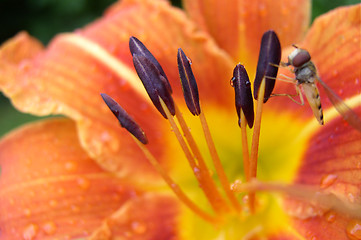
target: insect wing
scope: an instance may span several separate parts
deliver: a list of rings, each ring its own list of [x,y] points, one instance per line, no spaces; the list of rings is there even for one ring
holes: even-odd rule
[[[354,128],[361,132],[361,120],[359,117],[351,108],[347,106],[344,102],[330,87],[318,77],[317,79],[324,89],[328,97],[335,108],[340,114],[343,118],[346,121]]]
[[[302,86],[304,93],[311,108],[314,114],[314,115],[320,124],[323,125],[324,123],[323,119],[323,115],[319,93],[317,86],[313,83],[303,83]]]

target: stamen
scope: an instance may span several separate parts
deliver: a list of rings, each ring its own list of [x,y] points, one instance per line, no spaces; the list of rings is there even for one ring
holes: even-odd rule
[[[138,75],[142,82],[151,100],[160,113],[166,118],[167,118],[165,113],[159,101],[159,97],[161,97],[167,106],[172,116],[175,114],[174,103],[170,93],[167,86],[167,80],[160,73],[157,67],[153,63],[153,62],[143,55],[133,54],[133,63]]]
[[[116,117],[118,120],[122,128],[123,127],[124,128],[143,144],[147,144],[148,142],[147,138],[144,132],[134,120],[129,115],[116,101],[106,94],[102,92],[101,96],[109,108]]]
[[[254,83],[254,96],[256,100],[258,99],[259,89],[264,77],[266,76],[266,82],[264,98],[264,102],[265,104],[271,95],[275,85],[275,82],[274,78],[276,78],[278,71],[278,67],[275,67],[280,64],[281,54],[281,48],[279,40],[275,32],[270,30],[263,34],[261,41],[260,51],[259,56],[257,68],[256,75]]]
[[[177,56],[179,73],[181,81],[182,88],[185,100],[188,108],[193,115],[199,116],[202,127],[204,134],[216,172],[218,176],[222,186],[227,196],[231,202],[236,211],[238,212],[242,209],[237,199],[234,194],[230,189],[230,183],[225,173],[216,150],[204,113],[201,110],[199,100],[199,95],[196,81],[191,68],[191,63],[189,59],[185,54],[182,49],[178,49],[178,53]],[[176,115],[184,133],[188,133],[185,136],[190,145],[192,150],[196,157],[199,161],[200,168],[204,168],[208,170],[206,165],[190,132],[188,127],[179,110],[176,105]]]
[[[267,81],[263,80],[259,89],[259,97],[257,103],[255,124],[252,138],[252,142],[250,160],[250,179],[255,178],[256,178],[257,174],[258,149],[259,145],[260,130],[261,124],[262,113],[263,107],[263,103],[265,91],[266,82]],[[254,212],[255,208],[255,195],[254,193],[250,193],[249,198],[250,208],[251,212]]]
[[[310,186],[298,184],[288,185],[280,183],[270,182],[263,182],[256,180],[244,184],[235,182],[232,186],[232,190],[238,193],[250,191],[271,191],[284,193],[288,195],[310,203],[318,205],[329,210],[333,210],[337,212],[361,219],[361,207],[360,203],[351,203],[338,197],[334,194],[321,189]]]
[[[151,164],[161,176],[167,184],[172,190],[178,198],[181,201],[195,213],[203,219],[209,222],[214,223],[218,222],[220,220],[206,212],[198,207],[192,200],[187,197],[183,191],[173,180],[167,173],[164,169],[158,162],[154,156],[153,156],[149,150],[142,145],[135,139],[134,139]]]
[[[236,109],[239,120],[238,124],[241,128],[242,140],[242,144],[243,162],[246,180],[246,181],[250,181],[251,172],[249,159],[248,142],[247,136],[246,125],[248,124],[251,129],[253,127],[254,119],[254,114],[253,99],[251,89],[251,85],[246,70],[243,65],[237,64],[233,72],[232,85],[235,91],[235,101]]]
[[[192,148],[192,142],[187,137],[187,140],[194,154],[197,159],[199,164],[196,163],[180,131],[167,107],[164,102],[160,97],[159,99],[160,103],[163,108],[169,122],[185,155],[200,185],[202,190],[210,203],[214,211],[220,214],[227,212],[229,209],[224,200],[218,191],[216,186],[214,182],[209,173],[209,171],[205,165],[202,156],[198,155],[197,150]],[[176,116],[179,121],[181,114],[176,106]],[[184,132],[184,136],[189,136],[189,131],[188,133]],[[181,126],[183,125],[180,123]],[[188,127],[185,128],[188,129]]]
[[[258,152],[260,132],[263,103],[267,102],[272,93],[275,83],[274,77],[276,78],[278,71],[278,67],[275,67],[280,64],[281,54],[281,48],[279,40],[275,32],[270,30],[265,32],[262,37],[258,62],[256,75],[254,83],[254,96],[257,101],[255,125],[252,140],[251,152],[250,161],[250,178],[256,178],[257,172],[257,168]],[[251,212],[254,212],[255,206],[255,197],[254,193],[251,193],[249,199]]]
[[[241,121],[240,114],[241,110],[242,110],[247,120],[247,122],[250,128],[253,128],[254,116],[253,101],[251,89],[251,84],[248,77],[246,70],[243,65],[239,64],[237,64],[233,72],[232,85],[235,91],[235,103],[237,112],[239,119],[239,126]]]
[[[104,101],[119,121],[121,126],[127,130],[133,135],[134,140],[140,148],[147,158],[151,164],[181,201],[192,210],[192,211],[205,220],[214,223],[218,221],[214,216],[212,216],[198,207],[194,202],[187,197],[181,189],[172,179],[158,162],[152,154],[141,144],[147,144],[148,141],[144,132],[139,126],[127,113],[116,101],[106,94],[102,93],[101,95]]]
[[[195,78],[192,71],[189,61],[187,57],[181,48],[179,48],[178,51],[177,57],[179,74],[180,76],[182,88],[186,104],[191,113],[198,116],[200,113],[199,99],[198,90]]]
[[[213,163],[222,186],[227,196],[231,202],[236,211],[239,212],[241,211],[241,206],[239,202],[230,188],[230,183],[222,165],[219,157],[213,140],[210,132],[209,127],[204,114],[202,110],[201,115],[199,115],[204,134],[212,159]]]
[[[250,181],[251,177],[250,159],[248,147],[248,140],[246,127],[247,123],[245,115],[242,109],[241,111],[240,126],[241,130],[242,142],[242,150],[244,169],[246,181]]]
[[[163,69],[159,63],[149,50],[148,50],[142,42],[135,37],[133,35],[129,40],[129,48],[132,55],[132,56],[135,54],[141,55],[145,57],[151,61],[156,67],[159,71],[160,73],[165,79],[166,86],[169,92],[172,93],[172,89],[167,77]]]

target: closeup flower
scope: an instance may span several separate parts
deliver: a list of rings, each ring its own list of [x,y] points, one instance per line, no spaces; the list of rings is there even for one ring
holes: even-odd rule
[[[308,103],[300,105],[285,96],[271,97],[263,104],[255,100],[255,129],[260,128],[260,135],[248,127],[242,116],[243,106],[235,108],[234,92],[240,78],[248,86],[248,76],[253,89],[262,36],[266,32],[277,33],[282,49],[282,62],[288,62],[288,56],[294,49],[293,44],[308,51],[320,77],[357,115],[361,117],[361,33],[361,4],[337,9],[317,18],[309,29],[310,1],[228,1],[184,0],[184,11],[170,6],[166,0],[122,0],[110,7],[100,19],[75,32],[58,34],[46,47],[23,31],[0,47],[0,88],[18,110],[40,116],[63,115],[23,126],[2,138],[0,142],[0,239],[11,239],[231,239],[361,239],[361,133],[336,111],[323,88],[319,88],[325,124],[319,125]],[[295,96],[295,74],[290,67],[280,67],[273,94]],[[158,94],[172,94],[175,107],[168,113],[163,102],[145,91],[142,81]],[[180,77],[193,86],[190,91],[198,89],[200,104],[189,111],[196,94],[185,102]],[[209,138],[213,140],[226,177],[233,189],[225,187],[220,166],[213,167],[212,158],[216,155]],[[178,133],[171,115],[175,115],[182,131]],[[144,82],[145,75],[151,79],[156,75],[160,82]],[[250,166],[245,160],[248,155],[247,135],[250,143]],[[209,135],[203,133],[206,118],[209,125]],[[131,137],[128,125],[142,143]],[[123,116],[120,127],[112,112],[118,117]],[[258,138],[260,144],[252,145],[251,141]],[[207,165],[210,170],[205,171],[202,165]]]

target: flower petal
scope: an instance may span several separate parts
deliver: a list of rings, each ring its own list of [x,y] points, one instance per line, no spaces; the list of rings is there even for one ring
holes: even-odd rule
[[[149,194],[129,201],[108,218],[104,220],[102,226],[94,231],[90,240],[100,239],[104,240],[111,239],[115,236],[122,236],[136,240],[146,240],[157,239],[162,240],[175,239],[179,239],[179,233],[177,227],[178,204],[171,196]]]
[[[282,47],[298,41],[302,38],[308,26],[310,17],[310,1],[306,0],[290,1],[282,1],[284,0],[272,1],[259,0],[257,1],[227,1],[227,5],[223,1],[211,0],[184,0],[185,7],[191,18],[204,30],[211,34],[220,47],[227,51],[236,61],[245,61],[247,64],[247,69],[252,69],[249,67],[254,67],[257,61],[257,57],[255,53],[259,53],[259,44],[263,33],[271,28],[277,33],[280,38]]]
[[[301,165],[298,170],[295,182],[319,187],[329,192],[334,194],[349,203],[358,205],[361,201],[361,137],[360,133],[340,123],[340,121],[335,121],[338,125],[330,124],[325,126],[315,135],[310,140],[308,149],[304,155]],[[303,235],[310,231],[312,232],[314,237],[318,239],[324,239],[328,236],[333,236],[333,239],[347,239],[347,229],[348,225],[353,223],[353,219],[340,213],[320,211],[316,209],[312,211],[312,207],[300,212],[294,221],[296,227]],[[328,229],[327,234],[322,230],[327,227]],[[292,206],[292,201],[288,201],[287,205]]]
[[[89,236],[91,232],[101,224],[103,219],[110,215],[126,202],[131,199],[136,199],[140,191],[101,169],[87,154],[80,146],[78,139],[74,122],[66,119],[53,119],[31,124],[11,133],[0,141],[0,164],[1,168],[0,183],[0,223],[1,237],[5,239],[54,239],[77,238]]]
[[[194,71],[202,97],[206,97],[210,104],[223,105],[227,103],[232,110],[231,91],[228,80],[232,72],[232,62],[205,34],[198,31],[180,10],[171,7],[165,1],[151,1],[129,0],[119,2],[109,9],[104,17],[74,34],[64,34],[57,37],[51,42],[48,48],[31,59],[26,59],[17,64],[3,60],[0,66],[11,66],[13,71],[0,77],[0,87],[20,110],[36,114],[64,114],[76,120],[82,145],[105,169],[115,172],[122,176],[146,181],[147,177],[155,176],[154,172],[132,140],[128,133],[122,130],[101,99],[100,92],[106,93],[118,101],[144,130],[150,142],[148,146],[154,155],[169,168],[174,164],[174,152],[181,152],[174,142],[168,127],[150,104],[132,65],[128,44],[130,35],[137,36],[152,52],[162,65],[170,81],[178,84],[174,92],[178,100],[182,95],[176,61],[177,48],[182,47],[195,60]],[[16,37],[4,45],[24,44],[33,40]],[[16,54],[17,50],[14,46],[11,50]],[[228,79],[221,84],[219,79]],[[216,93],[213,89],[220,89]]]

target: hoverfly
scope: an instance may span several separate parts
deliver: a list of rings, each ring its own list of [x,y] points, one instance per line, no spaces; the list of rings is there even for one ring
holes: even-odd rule
[[[292,71],[295,75],[296,85],[296,89],[297,93],[300,97],[301,103],[303,106],[304,101],[301,93],[298,86],[302,85],[303,91],[310,106],[316,118],[321,125],[324,124],[322,107],[318,89],[316,85],[316,81],[320,83],[331,102],[342,117],[346,121],[354,128],[361,132],[361,120],[355,112],[349,108],[337,94],[318,76],[316,67],[312,61],[311,62],[311,57],[308,51],[293,45],[295,48],[293,52],[288,56],[288,63],[282,63],[281,61],[281,66],[291,66],[293,67]]]

